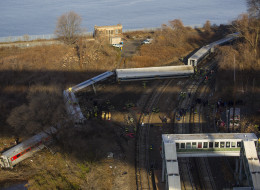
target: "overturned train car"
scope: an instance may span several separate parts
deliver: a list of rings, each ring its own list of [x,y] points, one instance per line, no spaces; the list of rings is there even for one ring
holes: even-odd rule
[[[6,151],[1,154],[0,159],[0,167],[3,168],[11,168],[15,165],[27,158],[31,156],[35,153],[41,150],[46,146],[44,145],[50,145],[53,140],[53,135],[57,133],[57,129],[53,127],[50,127],[50,128],[36,135],[21,143]]]

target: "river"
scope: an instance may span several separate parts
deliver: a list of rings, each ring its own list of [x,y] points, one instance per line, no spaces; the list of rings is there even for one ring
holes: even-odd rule
[[[246,0],[161,0],[54,0],[0,0],[0,37],[14,36],[18,36],[27,34],[32,35],[37,34],[52,34],[55,29],[57,18],[62,14],[69,11],[73,11],[79,14],[83,18],[82,26],[89,32],[93,31],[94,25],[114,25],[120,23],[123,25],[124,29],[132,29],[158,27],[166,23],[170,20],[181,19],[185,25],[194,26],[202,26],[206,20],[210,20],[212,24],[224,24],[228,23],[237,17],[240,13],[245,13],[247,9],[246,4]]]

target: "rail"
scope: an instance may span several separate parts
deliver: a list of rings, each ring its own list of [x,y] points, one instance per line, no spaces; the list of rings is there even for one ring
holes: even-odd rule
[[[207,189],[205,190],[211,189],[215,190],[216,186],[209,166],[208,159],[206,158],[195,158],[195,164],[198,169],[199,176],[203,176],[204,177],[200,177],[201,183],[203,187],[203,189]],[[197,104],[196,104],[194,108],[191,113],[192,117],[191,118],[193,133],[202,133],[203,131],[203,113],[202,115],[203,109],[203,103],[201,102]],[[205,84],[203,79],[201,83],[201,84],[196,93],[194,97],[194,98],[199,97],[200,101],[208,97],[209,96],[208,89],[211,84],[206,83]],[[209,70],[213,69],[214,67],[214,61],[212,64],[207,66]]]
[[[151,172],[149,154],[150,143],[149,139],[150,133],[150,122],[152,118],[152,107],[156,105],[157,105],[158,101],[163,93],[164,93],[165,89],[171,84],[172,80],[166,80],[159,88],[158,90],[153,90],[143,109],[143,113],[141,115],[139,119],[137,133],[138,139],[136,143],[136,180],[137,189],[153,189],[151,176]],[[158,85],[158,81],[156,84]]]
[[[195,127],[193,123],[193,125],[192,129],[196,129],[199,131],[192,131],[196,133],[201,132],[202,128],[201,119],[201,107],[197,105],[194,104],[195,99],[199,94],[199,89],[202,85],[203,87],[204,80],[205,79],[200,77],[196,76],[192,80],[188,81],[186,85],[185,84],[184,89],[188,89],[185,96],[180,97],[179,105],[176,111],[181,112],[182,112],[182,116],[179,120],[175,120],[175,125],[176,133],[189,133],[190,127],[185,123],[191,123],[192,120],[196,125]],[[194,180],[190,170],[191,164],[191,160],[187,158],[185,159],[180,159],[179,165],[182,182],[182,187],[185,189],[197,189],[197,188],[194,183]],[[199,170],[202,170],[210,176],[211,189],[215,189],[213,178],[208,165],[202,164],[196,164],[199,166]],[[214,62],[210,64],[205,64],[205,61],[203,65],[203,62],[200,67],[204,68],[204,70],[208,70],[209,71],[214,68]],[[174,113],[175,117],[179,113]],[[204,167],[206,168],[202,168],[202,165],[206,166]]]

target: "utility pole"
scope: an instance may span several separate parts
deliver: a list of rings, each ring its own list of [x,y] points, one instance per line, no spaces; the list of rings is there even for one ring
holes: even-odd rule
[[[83,39],[82,38],[84,37],[80,36],[79,41],[79,54],[80,64],[80,68],[83,68],[83,40],[82,42]]]
[[[235,120],[235,114],[236,100],[236,82],[235,67],[235,54],[234,56],[234,93],[233,91],[234,95],[233,93],[234,98],[233,107],[233,121],[232,132],[234,132]]]

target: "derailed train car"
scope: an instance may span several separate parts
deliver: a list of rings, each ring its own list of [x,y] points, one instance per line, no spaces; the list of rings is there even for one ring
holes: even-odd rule
[[[233,41],[238,38],[239,38],[239,33],[233,33],[228,35],[224,38],[220,40],[214,42],[202,47],[188,59],[188,63],[187,64],[192,66],[196,66],[211,53],[212,53],[217,46],[224,45]]]
[[[94,87],[95,83],[96,83],[100,81],[105,80],[110,77],[114,75],[114,72],[108,71],[99,75],[87,80],[68,89],[63,91],[63,95],[67,113],[74,122],[75,124],[75,126],[80,125],[85,123],[86,119],[82,113],[80,106],[77,99],[75,95],[75,93],[91,85],[93,85]]]
[[[72,91],[66,90],[64,90],[63,93],[64,100],[65,104],[66,110],[71,119],[73,120],[76,125],[78,124],[82,124],[84,123],[86,119],[83,115],[80,107],[75,95]]]
[[[31,156],[36,152],[43,149],[46,145],[50,145],[53,140],[53,136],[56,132],[57,134],[57,129],[53,127],[48,128],[50,129],[45,130],[23,142],[17,145],[1,154],[0,159],[0,166],[3,168],[11,168],[15,165],[27,158]]]
[[[182,65],[180,66],[172,66],[152,67],[138,68],[120,69],[116,69],[116,74],[118,82],[119,81],[125,81],[144,80],[160,79],[167,78],[176,78],[187,77],[191,76],[194,72],[194,68],[192,66]]]

